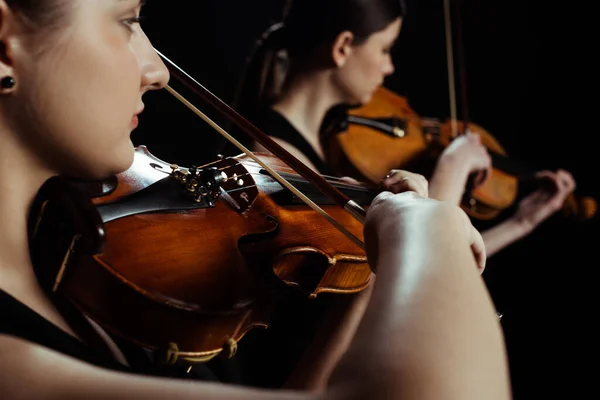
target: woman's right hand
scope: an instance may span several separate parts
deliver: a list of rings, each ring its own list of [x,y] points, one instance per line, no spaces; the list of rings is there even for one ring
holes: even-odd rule
[[[393,194],[389,192],[381,192],[372,202],[367,213],[365,225],[365,241],[367,254],[370,263],[374,268],[384,251],[402,251],[403,243],[408,242],[406,235],[446,235],[445,240],[452,241],[458,246],[467,242],[470,247],[480,273],[485,269],[486,261],[486,255],[485,246],[480,233],[474,228],[465,212],[459,207],[446,202],[424,197],[414,192],[406,192],[398,194]],[[414,223],[414,218],[418,219],[418,225],[423,227],[423,232],[403,232],[402,227],[410,219]],[[421,243],[426,246],[428,242],[426,240]],[[428,251],[435,251],[435,249],[428,249]]]
[[[480,135],[469,132],[454,139],[450,145],[444,150],[440,156],[439,162],[444,165],[452,169],[463,170],[469,175],[475,174],[475,178],[473,182],[474,188],[483,184],[491,172],[492,166],[491,158],[485,146],[481,142]]]

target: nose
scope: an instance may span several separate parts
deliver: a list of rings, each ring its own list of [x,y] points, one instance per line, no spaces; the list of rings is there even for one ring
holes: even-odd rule
[[[144,43],[140,52],[139,58],[140,62],[141,78],[141,84],[142,94],[150,90],[156,90],[164,88],[168,84],[170,77],[169,71],[161,59],[152,46],[146,35],[142,31],[142,39]]]
[[[394,64],[391,58],[392,57],[388,55],[386,62],[384,66],[383,72],[386,77],[393,74],[395,70]]]

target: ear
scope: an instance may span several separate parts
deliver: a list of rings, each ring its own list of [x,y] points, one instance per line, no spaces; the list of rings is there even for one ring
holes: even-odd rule
[[[0,0],[0,79],[7,76],[13,76],[14,74],[13,50],[14,46],[14,32],[16,25],[15,15],[10,8],[9,8],[4,0]]]
[[[346,63],[348,58],[352,52],[352,45],[354,37],[353,33],[349,31],[344,31],[339,34],[336,38],[333,44],[332,51],[332,58],[337,67],[342,67]]]

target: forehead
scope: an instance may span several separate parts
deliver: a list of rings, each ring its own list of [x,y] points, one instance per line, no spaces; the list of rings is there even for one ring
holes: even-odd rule
[[[399,35],[402,23],[402,18],[398,18],[393,21],[387,26],[383,29],[379,31],[372,34],[370,38],[377,40],[384,41],[392,41],[396,39]]]

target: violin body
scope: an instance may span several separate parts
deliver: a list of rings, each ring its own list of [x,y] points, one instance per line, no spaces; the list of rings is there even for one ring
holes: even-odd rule
[[[346,117],[336,120],[323,132],[322,139],[328,161],[338,175],[352,177],[360,181],[379,183],[391,169],[411,169],[424,159],[436,160],[444,149],[455,139],[452,132],[466,132],[463,121],[442,121],[431,118],[422,118],[410,107],[406,99],[381,86],[376,92],[368,104],[349,110]],[[471,217],[483,220],[489,220],[497,217],[500,212],[514,204],[519,194],[519,180],[533,177],[533,171],[522,164],[510,159],[506,151],[494,136],[482,127],[474,123],[469,123],[468,128],[471,132],[479,134],[483,145],[487,148],[492,159],[492,171],[483,184],[466,193],[461,206]],[[594,199],[588,198],[579,200],[572,196],[565,201],[565,213],[590,219],[595,213],[596,208]],[[425,173],[425,171],[415,170],[415,172]],[[457,129],[452,130],[454,122]]]
[[[134,163],[128,170],[109,181],[85,187],[61,178],[50,180],[42,187],[32,209],[30,234],[33,262],[47,289],[64,295],[82,311],[110,332],[162,355],[165,362],[184,361],[188,363],[205,361],[222,352],[229,356],[234,355],[237,343],[250,329],[267,326],[277,298],[292,287],[302,290],[311,298],[322,292],[355,293],[367,287],[373,275],[363,250],[305,205],[299,204],[288,191],[246,156],[223,159],[199,169],[173,167],[151,155],[143,145],[136,149]],[[324,201],[322,207],[362,240],[362,225],[337,206]],[[274,157],[263,155],[260,159],[288,173],[288,168]]]
[[[410,106],[405,98],[397,95],[385,88],[380,88],[374,94],[371,101],[367,105],[352,109],[348,111],[349,121],[344,120],[342,126],[334,126],[330,132],[326,132],[324,147],[329,164],[333,166],[338,175],[345,176],[350,176],[361,181],[377,183],[392,169],[409,164],[424,154],[428,147],[428,139],[423,133],[422,120]],[[351,123],[352,117],[364,118],[361,122]],[[380,122],[375,126],[367,124],[371,121]]]

